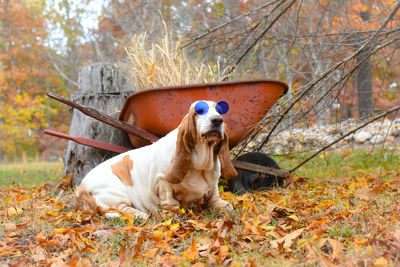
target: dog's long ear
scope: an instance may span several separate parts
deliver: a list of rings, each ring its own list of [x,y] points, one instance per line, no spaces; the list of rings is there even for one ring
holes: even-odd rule
[[[227,135],[225,131],[223,140],[221,141],[221,145],[219,150],[218,155],[221,165],[221,176],[226,179],[232,179],[237,178],[238,174],[232,163],[230,155],[229,146],[229,141]]]
[[[198,137],[197,136],[196,123],[195,118],[196,114],[193,107],[183,120],[179,128],[176,143],[176,151],[166,175],[165,180],[171,183],[176,184],[181,183],[191,165],[191,152],[194,147]]]

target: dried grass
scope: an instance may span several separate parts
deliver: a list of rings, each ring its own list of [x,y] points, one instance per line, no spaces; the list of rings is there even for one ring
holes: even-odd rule
[[[200,59],[194,59],[188,56],[181,47],[181,39],[175,37],[173,33],[169,31],[164,22],[165,35],[158,43],[150,43],[148,34],[145,33],[133,36],[129,44],[126,48],[127,55],[129,63],[126,71],[132,83],[137,90],[156,87],[213,82],[231,79],[232,77],[228,67],[222,68],[220,61],[213,65],[201,63]]]

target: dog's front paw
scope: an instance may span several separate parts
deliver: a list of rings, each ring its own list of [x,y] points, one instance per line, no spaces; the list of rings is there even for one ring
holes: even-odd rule
[[[228,202],[221,199],[220,199],[214,203],[212,203],[211,208],[218,209],[225,209],[229,211],[232,211],[233,209],[232,205]]]
[[[133,217],[136,218],[144,220],[144,221],[148,219],[149,215],[146,213],[139,210],[136,210],[132,212]]]
[[[169,212],[175,213],[179,213],[180,209],[180,206],[175,205],[171,205],[165,204],[166,205],[161,205],[161,208],[164,210],[171,211]]]
[[[232,211],[233,210],[233,206],[229,203],[227,203],[227,204],[224,208],[229,211]]]
[[[161,201],[160,205],[161,209],[169,211],[174,213],[178,213],[180,210],[180,202],[174,199],[170,199],[169,201]]]

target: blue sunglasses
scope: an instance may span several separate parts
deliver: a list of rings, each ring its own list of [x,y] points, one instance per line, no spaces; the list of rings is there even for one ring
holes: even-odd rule
[[[208,104],[204,101],[199,101],[195,106],[195,112],[200,115],[204,115],[208,113],[209,108]],[[227,102],[223,101],[219,101],[216,105],[216,110],[219,114],[223,115],[227,113],[229,110],[229,105]]]

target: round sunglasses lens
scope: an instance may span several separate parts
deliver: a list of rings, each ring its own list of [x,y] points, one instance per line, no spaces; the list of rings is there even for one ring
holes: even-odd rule
[[[227,102],[223,101],[219,101],[216,106],[216,108],[217,112],[221,114],[221,115],[226,114],[229,110],[229,104]]]
[[[195,112],[200,115],[203,115],[207,113],[209,109],[209,107],[207,103],[203,101],[199,101],[195,106]]]

